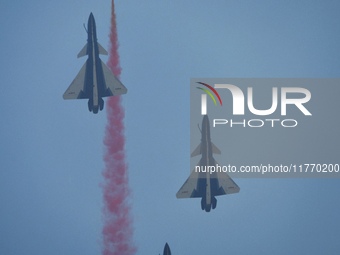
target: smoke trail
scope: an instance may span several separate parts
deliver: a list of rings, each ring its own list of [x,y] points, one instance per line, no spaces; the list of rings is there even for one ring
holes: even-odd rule
[[[130,207],[127,200],[129,196],[129,191],[127,170],[127,166],[125,160],[125,153],[124,148],[125,144],[124,129],[124,110],[121,104],[121,96],[108,97],[106,105],[107,117],[108,122],[106,128],[104,142],[106,149],[104,158],[105,164],[105,168],[103,174],[105,180],[103,189],[104,195],[104,206],[103,210],[104,220],[104,226],[102,231],[103,239],[103,255],[130,255],[135,254],[136,250],[132,240],[133,234],[132,223],[132,219],[130,215]],[[111,29],[110,39],[111,47],[109,55],[108,65],[113,72],[115,76],[119,77],[121,70],[119,63],[118,44],[114,7],[114,3],[112,0]]]

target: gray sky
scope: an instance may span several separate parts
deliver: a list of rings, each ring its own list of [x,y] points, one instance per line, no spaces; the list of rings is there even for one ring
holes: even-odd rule
[[[122,71],[121,80],[129,90],[122,100],[126,110],[126,143],[130,185],[132,189],[131,201],[134,224],[134,241],[138,249],[137,254],[160,254],[167,241],[173,254],[299,254],[335,254],[339,251],[340,207],[339,201],[340,183],[338,179],[235,179],[242,191],[238,194],[219,198],[218,208],[208,214],[200,210],[200,201],[195,199],[177,200],[175,195],[189,174],[189,92],[190,78],[205,77],[339,77],[340,63],[340,31],[339,2],[332,1],[151,1],[116,1],[116,10]],[[23,254],[101,254],[102,202],[103,139],[106,120],[105,111],[95,115],[87,111],[87,100],[63,101],[62,95],[78,72],[85,60],[75,58],[86,42],[86,35],[83,25],[92,11],[96,20],[98,41],[107,48],[109,41],[110,1],[44,1],[34,0],[29,2],[1,1],[0,7],[2,11],[0,33],[2,90],[0,94],[1,123],[0,132],[0,254],[12,255]],[[325,148],[320,148],[320,154],[336,148],[334,143]],[[335,136],[337,130],[333,128],[321,132],[332,132]],[[319,138],[313,138],[318,147]]]

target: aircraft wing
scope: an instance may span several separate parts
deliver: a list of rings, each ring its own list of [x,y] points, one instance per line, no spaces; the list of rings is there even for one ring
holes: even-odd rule
[[[176,195],[177,198],[187,198],[200,197],[195,195],[196,191],[199,173],[194,170],[193,170],[188,178],[179,190]]]
[[[104,94],[103,97],[118,95],[125,94],[127,93],[127,90],[125,86],[116,78],[108,67],[101,61],[104,77],[106,85],[106,89]]]
[[[216,172],[217,181],[218,179],[219,188],[216,195],[222,195],[229,194],[238,193],[240,190],[239,186],[233,181],[227,173],[223,172],[218,172],[217,174]]]
[[[84,98],[83,95],[84,86],[86,69],[86,63],[87,63],[86,61],[77,75],[63,95],[63,98],[66,99],[80,99]]]

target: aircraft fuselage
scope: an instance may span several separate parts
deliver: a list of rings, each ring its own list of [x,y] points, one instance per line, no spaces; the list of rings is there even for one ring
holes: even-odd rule
[[[211,166],[215,165],[215,161],[213,157],[212,146],[210,135],[210,130],[209,121],[207,115],[204,115],[202,123],[202,139],[201,137],[202,158],[200,162],[200,166]],[[202,210],[209,212],[212,206],[215,209],[217,201],[215,197],[212,193],[212,182],[217,181],[216,179],[211,179],[211,175],[207,170],[205,178],[199,178],[198,183],[198,190],[202,195],[201,206]]]
[[[99,109],[102,110],[104,105],[104,102],[101,96],[102,92],[103,92],[104,88],[103,84],[105,81],[103,77],[104,76],[101,63],[99,56],[99,50],[97,41],[96,28],[94,17],[93,17],[92,12],[89,17],[87,30],[88,34],[87,45],[87,52],[88,58],[86,66],[87,72],[86,71],[85,88],[85,92],[89,97],[88,105],[89,111],[93,111],[93,113],[97,113]]]

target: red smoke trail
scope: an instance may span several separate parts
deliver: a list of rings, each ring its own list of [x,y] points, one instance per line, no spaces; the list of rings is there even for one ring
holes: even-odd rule
[[[129,192],[127,166],[125,160],[125,153],[124,148],[125,144],[124,127],[123,118],[124,120],[124,110],[121,104],[121,100],[120,96],[108,97],[106,105],[107,117],[108,121],[104,141],[106,152],[104,157],[105,165],[105,170],[102,172],[105,179],[103,190],[104,194],[104,206],[103,210],[104,218],[104,226],[102,231],[103,237],[103,255],[130,255],[135,254],[136,250],[132,240],[133,234],[132,223],[132,219],[130,215],[130,207],[127,200],[129,196]],[[119,63],[118,44],[114,6],[113,0],[112,2],[111,29],[110,39],[111,47],[109,55],[108,65],[113,72],[115,76],[119,77],[121,70]]]

